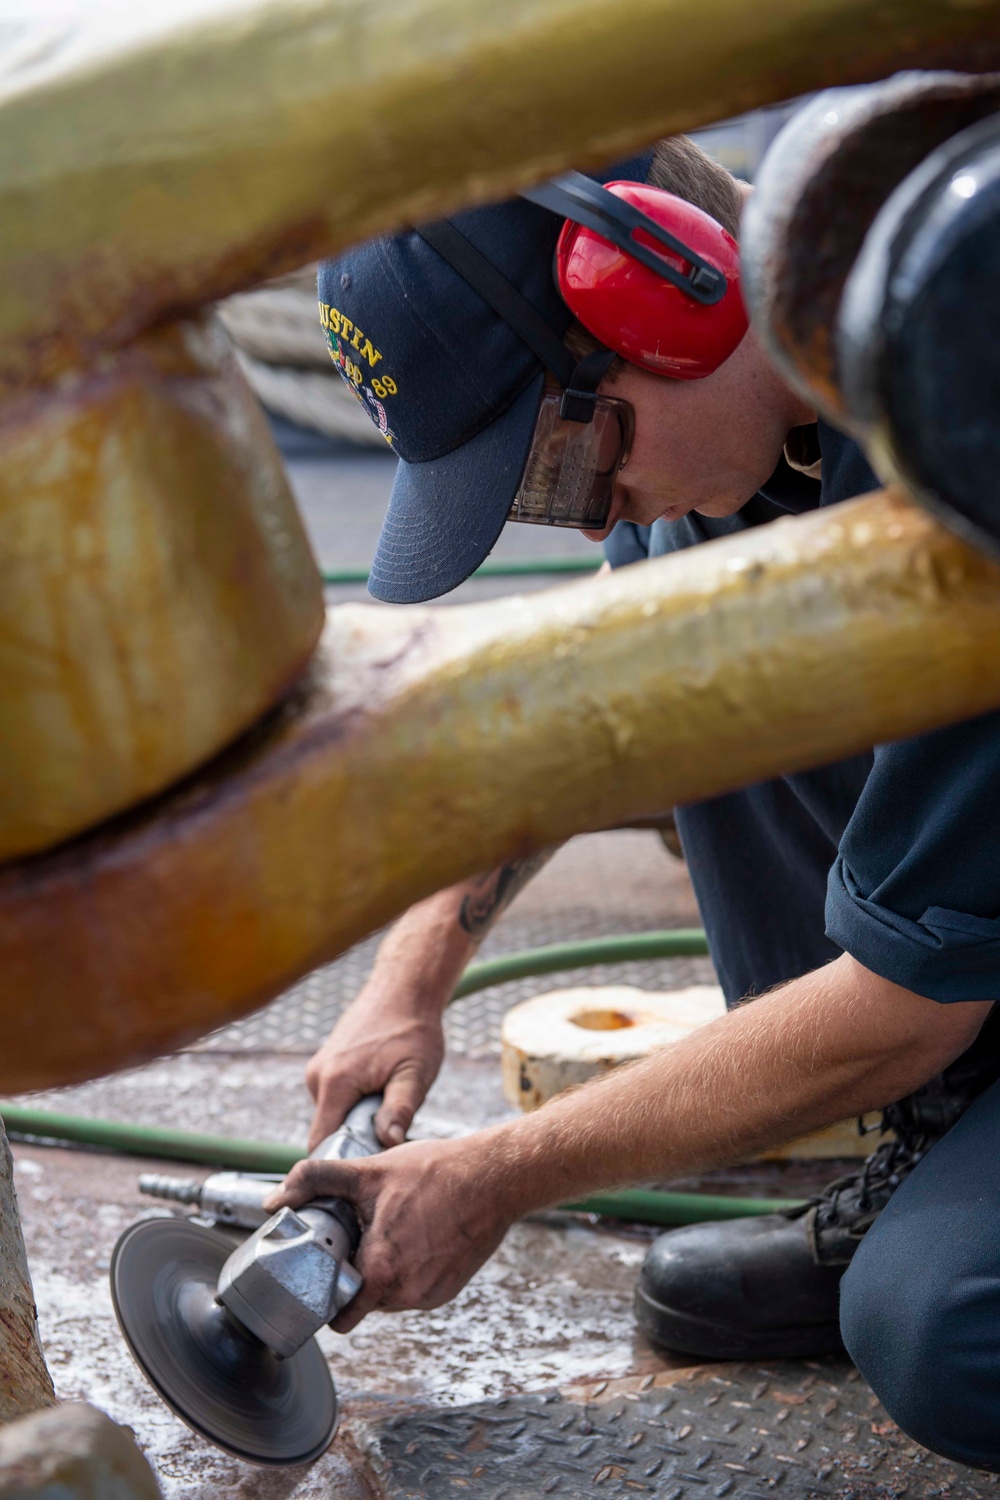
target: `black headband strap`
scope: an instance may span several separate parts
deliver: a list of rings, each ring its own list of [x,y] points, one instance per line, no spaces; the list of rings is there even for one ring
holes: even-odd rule
[[[593,419],[598,384],[615,358],[614,350],[599,349],[578,360],[542,316],[475,246],[450,221],[442,220],[416,230],[417,234],[447,262],[502,318],[555,376],[563,390],[560,413],[564,419],[585,424]]]
[[[560,414],[563,419],[587,424],[593,419],[598,386],[616,357],[615,351],[600,348],[584,356],[576,365],[569,382],[564,388],[560,406]]]
[[[419,228],[417,232],[498,314],[520,337],[565,388],[571,386],[576,360],[561,338],[529,302],[455,226],[445,219]]]
[[[727,278],[682,241],[630,204],[580,172],[570,172],[521,193],[522,198],[592,230],[695,300],[705,305],[713,305],[722,299],[727,289]],[[680,272],[660,255],[635,239],[635,230],[641,230],[692,265],[689,273]]]

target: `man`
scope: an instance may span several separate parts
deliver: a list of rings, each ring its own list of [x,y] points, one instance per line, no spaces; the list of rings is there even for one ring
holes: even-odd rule
[[[655,1342],[714,1357],[820,1353],[837,1347],[840,1279],[853,1257],[839,1313],[848,1346],[897,1420],[928,1445],[963,1461],[1000,1468],[1000,1428],[990,1390],[1000,1338],[1000,1283],[989,1248],[1000,1227],[982,1192],[1000,1141],[1000,1071],[989,1018],[1000,975],[1000,875],[992,852],[1000,835],[1000,721],[994,716],[678,811],[679,827],[721,982],[732,1010],[682,1043],[561,1098],[535,1113],[458,1141],[400,1144],[442,1060],[441,1011],[478,941],[545,856],[467,882],[415,906],[384,940],[370,980],[306,1072],[317,1105],[312,1140],[327,1134],[362,1093],[385,1090],[377,1128],[392,1151],[366,1162],[296,1167],[277,1202],[337,1193],[356,1203],[364,1228],[359,1264],[366,1284],[334,1326],[346,1331],[374,1308],[434,1307],[454,1296],[523,1213],[615,1185],[669,1178],[726,1163],[843,1117],[883,1107],[897,1137],[803,1213],[689,1228],[664,1235],[650,1250],[637,1293],[638,1320]],[[448,241],[415,233],[356,250],[321,269],[320,297],[335,356],[402,458],[371,577],[375,596],[404,603],[447,591],[471,573],[492,547],[521,484],[546,378],[541,359],[522,334],[435,249]],[[605,365],[597,394],[631,407],[635,431],[604,528],[613,563],[673,550],[862,493],[878,483],[859,450],[813,413],[772,368],[751,328],[718,368],[698,379],[671,379],[620,359]],[[534,203],[517,202],[460,214],[452,223],[582,361],[596,349],[556,292],[550,269],[560,222]],[[741,187],[681,139],[609,175],[654,183],[699,206],[736,235]]]

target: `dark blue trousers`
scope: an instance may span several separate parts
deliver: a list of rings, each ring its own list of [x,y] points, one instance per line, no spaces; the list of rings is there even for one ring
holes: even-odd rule
[[[976,1100],[904,1181],[861,1244],[843,1282],[841,1319],[846,1346],[893,1419],[918,1442],[952,1459],[1000,1472],[1000,1081],[1000,1010],[996,1007],[973,1046],[912,1102],[925,1116],[936,1098],[959,1105]],[[678,822],[715,959],[728,998],[762,990],[829,962],[838,952],[823,930],[823,895],[834,842],[801,797],[804,777],[678,810]],[[845,762],[841,768],[846,801],[864,764]]]
[[[914,1439],[951,1459],[1000,1472],[1000,1081],[1000,1010],[997,1006],[970,1050],[913,1100],[924,1115],[935,1098],[973,1104],[904,1181],[861,1244],[843,1282],[841,1318],[846,1347],[892,1417]],[[823,899],[833,843],[800,797],[804,777],[678,810],[678,821],[719,973],[731,1001],[825,964],[838,953],[823,931]],[[845,799],[863,766],[847,761],[842,768]]]
[[[1000,1473],[1000,1082],[983,1093],[902,1184],[859,1246],[842,1284],[841,1323],[848,1350],[896,1423],[925,1447],[963,1463]]]

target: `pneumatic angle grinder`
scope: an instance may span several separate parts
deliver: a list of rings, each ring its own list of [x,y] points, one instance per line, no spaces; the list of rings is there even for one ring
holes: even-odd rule
[[[345,1200],[323,1199],[268,1215],[262,1207],[281,1177],[221,1171],[201,1183],[154,1175],[140,1177],[140,1191],[195,1207],[199,1217],[154,1218],[138,1222],[123,1233],[114,1250],[110,1271],[112,1296],[119,1325],[136,1362],[161,1397],[186,1424],[216,1446],[252,1464],[286,1466],[313,1463],[332,1442],[338,1423],[338,1401],[328,1364],[314,1337],[356,1294],[363,1282],[352,1263],[361,1234],[355,1211]],[[382,1096],[369,1096],[354,1106],[341,1127],[312,1153],[313,1160],[344,1160],[373,1155],[381,1150],[373,1124]],[[252,1231],[234,1250],[232,1238],[211,1224]]]

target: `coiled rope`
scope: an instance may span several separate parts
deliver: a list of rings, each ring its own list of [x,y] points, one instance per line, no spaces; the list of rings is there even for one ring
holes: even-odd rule
[[[313,265],[255,291],[231,297],[217,306],[219,315],[235,347],[239,362],[257,396],[268,410],[295,423],[355,445],[385,449],[385,440],[335,369],[317,313],[316,269]]]

